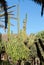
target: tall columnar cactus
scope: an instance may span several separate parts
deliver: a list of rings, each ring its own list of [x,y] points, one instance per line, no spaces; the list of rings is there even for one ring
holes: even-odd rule
[[[9,22],[8,23],[8,41],[10,38],[10,16],[8,19]]]
[[[27,18],[27,14],[26,12],[26,16],[23,22],[23,30],[26,34],[26,30]]]
[[[18,31],[18,35],[20,32],[20,8],[18,3],[17,8],[17,21]]]
[[[23,21],[23,30],[22,31],[23,35],[22,33],[23,38],[27,39],[25,38],[27,37],[26,34],[26,30],[27,18],[27,14],[26,12],[26,16],[24,20]]]

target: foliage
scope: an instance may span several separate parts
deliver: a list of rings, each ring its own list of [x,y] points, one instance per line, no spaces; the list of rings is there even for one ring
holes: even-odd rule
[[[30,57],[34,57],[33,58],[37,57],[37,51],[35,45],[33,44],[30,49],[31,50],[30,53]]]
[[[32,46],[34,44],[35,34],[31,33],[28,38],[29,38],[29,42],[28,45]]]
[[[1,53],[2,44],[1,42],[0,45],[0,51]]]
[[[12,59],[14,62],[19,59],[23,59],[23,58],[27,59],[29,56],[29,54],[30,50],[26,47],[25,46],[22,41],[18,41],[18,38],[13,38],[15,39],[11,39],[11,41],[5,42],[3,42],[5,47],[5,49],[7,53]],[[20,38],[20,40],[21,40],[21,39]]]
[[[34,42],[36,37],[36,41],[38,37],[39,38],[44,39],[44,31],[40,32],[35,35],[36,34],[30,34],[28,37],[26,34],[26,38],[27,36],[29,43],[28,41],[28,46],[30,46],[30,49],[29,49],[25,46],[23,42],[25,37],[25,35],[24,37],[22,32],[21,31],[18,38],[18,34],[16,37],[11,37],[11,35],[9,41],[4,41],[0,42],[0,51],[1,49],[1,48],[4,44],[6,52],[10,57],[11,57],[14,62],[19,59],[24,59],[22,58],[29,59],[31,57],[36,57],[37,56],[37,52]],[[34,53],[33,54],[33,52],[34,52]]]
[[[42,32],[38,32],[36,35],[36,37],[43,39],[44,39],[44,31],[40,31]]]

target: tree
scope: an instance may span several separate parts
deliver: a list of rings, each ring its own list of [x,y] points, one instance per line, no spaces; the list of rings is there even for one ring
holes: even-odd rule
[[[37,3],[38,4],[42,5],[41,14],[41,16],[43,16],[44,4],[44,0],[31,0]]]
[[[31,0],[38,4],[42,5],[41,14],[41,16],[43,16],[44,4],[44,0]],[[23,1],[25,0],[22,0]],[[19,1],[20,1],[20,0],[19,0]]]
[[[0,2],[1,6],[0,4],[1,8],[3,8],[5,15],[5,30],[7,28],[8,18],[7,8],[7,4],[5,0],[0,0]]]
[[[44,31],[40,32],[36,35],[35,45],[37,50],[37,54],[40,60],[40,65],[42,65],[42,62],[44,62],[44,40],[43,42],[44,38]]]

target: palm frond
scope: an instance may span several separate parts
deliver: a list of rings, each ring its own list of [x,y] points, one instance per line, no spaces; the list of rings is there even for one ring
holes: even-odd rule
[[[0,0],[0,3],[4,10],[5,14],[5,28],[7,28],[8,18],[7,8],[7,4],[5,0]]]
[[[44,0],[31,0],[39,4],[42,4],[44,1]]]
[[[41,15],[42,16],[43,16],[44,4],[44,0],[31,0],[34,1],[36,3],[41,5],[42,3]]]

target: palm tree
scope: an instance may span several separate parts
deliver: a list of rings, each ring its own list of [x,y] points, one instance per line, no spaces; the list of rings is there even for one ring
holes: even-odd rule
[[[44,4],[44,0],[31,0],[37,3],[38,4],[42,5],[41,14],[41,16],[43,16]]]
[[[5,30],[7,28],[8,18],[7,8],[7,4],[5,0],[0,0],[0,5],[2,9],[3,7],[4,12],[5,16],[4,14],[5,18]]]
[[[37,54],[40,60],[40,65],[42,65],[42,60],[44,63],[44,58],[41,53],[40,49],[38,45],[38,42],[35,42],[35,45],[37,50]],[[41,42],[39,42],[40,44],[41,47]],[[41,48],[43,49],[42,46]],[[39,41],[39,40],[38,39],[38,41]]]

